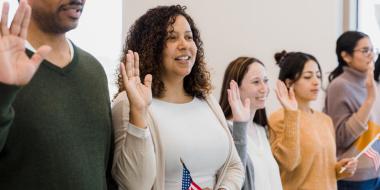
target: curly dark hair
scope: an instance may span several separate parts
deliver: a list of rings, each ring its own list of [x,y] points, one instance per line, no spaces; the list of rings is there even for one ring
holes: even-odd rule
[[[189,75],[184,78],[184,90],[190,95],[198,98],[203,99],[211,92],[210,72],[206,69],[206,64],[204,60],[204,56],[203,43],[200,38],[200,33],[191,17],[185,12],[186,8],[185,6],[177,5],[171,6],[160,6],[150,9],[146,13],[136,20],[130,29],[127,36],[120,61],[124,62],[128,50],[139,52],[140,62],[140,77],[142,82],[146,74],[151,74],[153,78],[152,85],[152,91],[153,97],[159,98],[162,97],[165,87],[162,79],[163,63],[163,50],[165,46],[168,34],[168,26],[172,30],[177,16],[181,15],[185,17],[189,24],[193,35],[193,39],[197,47],[197,54],[194,65]],[[117,84],[119,93],[125,90],[122,77],[119,70],[118,75]]]

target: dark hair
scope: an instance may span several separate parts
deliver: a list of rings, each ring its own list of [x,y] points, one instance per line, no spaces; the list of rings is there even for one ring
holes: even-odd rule
[[[232,61],[228,66],[225,72],[222,86],[220,98],[219,103],[223,111],[226,118],[230,118],[232,117],[232,113],[231,108],[228,102],[228,98],[227,89],[229,89],[229,85],[231,80],[233,80],[237,82],[238,86],[240,86],[242,81],[244,77],[248,71],[249,66],[254,63],[258,63],[264,66],[264,64],[259,60],[255,58],[251,57],[238,57],[238,58]],[[265,108],[256,111],[255,116],[254,114],[253,122],[265,127],[267,126],[268,122]]]
[[[356,47],[358,41],[362,39],[363,38],[368,38],[368,35],[364,33],[357,31],[346,31],[337,39],[336,44],[336,53],[338,60],[338,65],[330,74],[328,78],[330,82],[341,74],[343,73],[343,67],[348,65],[347,64],[344,60],[341,54],[342,52],[346,52],[347,54],[352,55],[355,47]]]
[[[380,82],[380,55],[378,55],[378,57],[375,63],[374,68],[375,66],[374,73],[374,79],[378,82]]]
[[[152,91],[153,97],[161,97],[165,88],[162,78],[163,64],[162,66],[163,56],[163,51],[167,39],[168,31],[168,27],[173,27],[173,25],[177,16],[181,15],[185,17],[189,24],[193,35],[193,39],[197,47],[197,54],[194,65],[189,75],[184,78],[184,88],[187,94],[203,99],[210,93],[211,89],[210,73],[206,70],[206,64],[204,60],[204,56],[203,43],[200,38],[200,34],[191,17],[185,12],[186,6],[174,5],[172,6],[159,6],[151,9],[135,21],[128,33],[120,61],[124,62],[128,50],[132,50],[138,52],[140,57],[140,77],[142,82],[146,74],[152,74],[153,78],[152,83]],[[118,88],[118,93],[124,91],[123,80],[118,70],[118,78],[117,82]]]
[[[313,55],[301,52],[291,52],[287,53],[284,49],[282,52],[276,53],[274,57],[275,57],[276,63],[280,68],[279,76],[278,78],[285,83],[288,78],[292,83],[296,82],[300,78],[303,71],[304,67],[309,60],[311,60],[317,63],[318,68],[321,73],[321,77],[322,79],[322,74],[320,65],[316,58]]]

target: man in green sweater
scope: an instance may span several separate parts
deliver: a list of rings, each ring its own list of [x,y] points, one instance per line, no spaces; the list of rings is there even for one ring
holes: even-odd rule
[[[100,63],[91,55],[77,47],[66,38],[65,34],[76,27],[84,5],[85,0],[27,0],[21,0],[10,28],[7,24],[9,5],[4,3],[0,26],[0,189],[9,190],[27,189],[32,190],[104,190],[114,188],[110,175],[110,163],[112,159],[112,128],[110,106],[106,75]]]

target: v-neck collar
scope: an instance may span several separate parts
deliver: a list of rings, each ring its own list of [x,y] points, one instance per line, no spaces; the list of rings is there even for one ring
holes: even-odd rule
[[[71,41],[67,39],[70,49],[71,59],[70,63],[66,65],[66,66],[62,68],[57,66],[51,62],[45,59],[41,64],[52,70],[63,75],[67,74],[68,73],[74,68],[78,61],[77,62],[78,57],[76,51],[77,53],[77,49],[76,47]],[[30,57],[34,54],[36,50],[34,49],[28,41],[27,40],[25,44],[26,50],[27,52]]]

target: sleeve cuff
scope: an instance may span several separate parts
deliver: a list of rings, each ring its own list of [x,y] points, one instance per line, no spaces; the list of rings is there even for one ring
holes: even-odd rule
[[[294,111],[286,110],[284,108],[284,124],[286,124],[282,127],[285,127],[284,132],[285,130],[285,134],[283,134],[287,137],[293,137],[297,135],[297,129],[299,118],[299,110]]]
[[[357,117],[356,113],[355,113],[348,119],[346,125],[350,128],[353,135],[356,136],[360,136],[362,133],[368,129],[368,127],[367,123],[362,123],[359,119],[358,121]]]
[[[0,97],[0,108],[9,107],[12,103],[16,97],[17,92],[21,89],[21,87],[12,85],[7,85],[0,82],[0,92],[1,90]]]
[[[132,135],[136,137],[144,139],[150,137],[150,131],[148,127],[143,129],[143,128],[136,127],[136,126],[130,123],[129,123],[127,127],[127,132]]]

